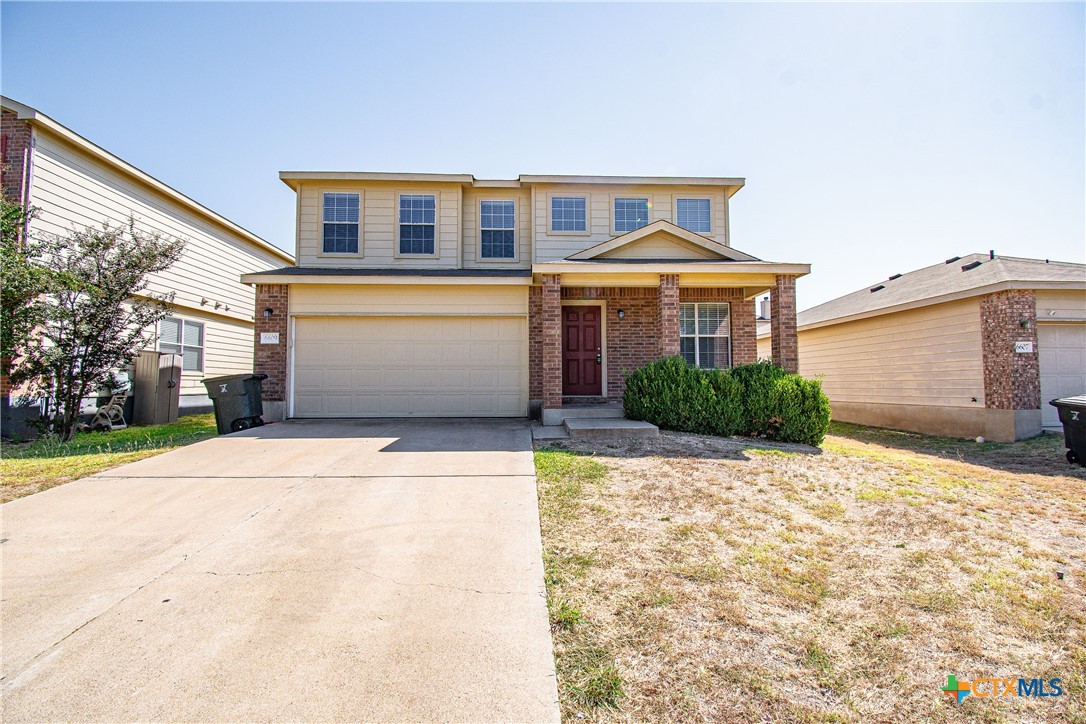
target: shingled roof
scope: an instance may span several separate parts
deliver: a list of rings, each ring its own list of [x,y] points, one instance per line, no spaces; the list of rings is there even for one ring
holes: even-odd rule
[[[955,257],[944,262],[870,284],[859,290],[806,310],[796,315],[799,329],[815,327],[837,322],[862,318],[1010,289],[1086,289],[1086,265],[1074,263],[983,254],[972,254],[964,257]]]

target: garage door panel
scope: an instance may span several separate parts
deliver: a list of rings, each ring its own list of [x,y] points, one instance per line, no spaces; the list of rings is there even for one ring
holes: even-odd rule
[[[1048,404],[1050,400],[1062,397],[1086,394],[1086,324],[1075,323],[1071,324],[1039,324],[1037,328],[1041,391],[1042,424],[1046,427],[1060,427],[1057,409]]]
[[[294,373],[294,416],[305,417],[426,416],[524,416],[527,410],[527,322],[523,317],[360,317],[312,318],[298,317],[295,322]]]

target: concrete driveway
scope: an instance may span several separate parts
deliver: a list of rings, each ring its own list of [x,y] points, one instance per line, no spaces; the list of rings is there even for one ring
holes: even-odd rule
[[[2,513],[2,720],[222,720],[557,721],[559,716],[544,589],[530,433],[526,421],[418,420],[292,421],[204,442],[5,504]]]

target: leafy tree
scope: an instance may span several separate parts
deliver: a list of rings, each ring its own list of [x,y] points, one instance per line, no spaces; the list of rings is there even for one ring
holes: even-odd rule
[[[44,324],[34,333],[12,375],[13,384],[28,383],[33,392],[49,399],[53,430],[64,442],[72,439],[77,431],[80,401],[111,381],[112,371],[127,365],[133,357],[153,343],[155,324],[169,314],[168,304],[175,295],[149,292],[148,275],[165,270],[180,258],[186,242],[138,230],[132,218],[123,226],[88,227],[65,236],[51,235],[35,241],[38,258],[51,274],[68,282],[50,290],[42,299]]]
[[[9,374],[11,360],[19,356],[28,343],[35,329],[42,324],[44,306],[41,298],[52,286],[53,279],[47,269],[35,261],[37,247],[23,239],[23,230],[34,213],[34,209],[25,209],[19,204],[0,199],[0,301],[0,365],[5,374]]]

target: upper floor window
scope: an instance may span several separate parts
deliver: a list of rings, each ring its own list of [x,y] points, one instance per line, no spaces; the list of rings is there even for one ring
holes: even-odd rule
[[[511,200],[500,200],[496,201],[480,201],[481,257],[491,259],[513,259],[515,255],[515,202]]]
[[[433,255],[435,251],[436,207],[436,197],[432,194],[399,194],[399,254],[424,254]]]
[[[323,244],[322,248],[324,253],[342,253],[357,254],[359,247],[359,193],[323,193]]]
[[[587,226],[586,197],[551,197],[551,231],[562,232],[586,232]]]
[[[633,231],[647,225],[649,213],[649,202],[647,198],[614,198],[614,229],[616,233],[623,233]]]
[[[696,233],[709,233],[711,229],[710,199],[701,198],[681,198],[676,200],[676,222],[678,226]]]
[[[183,359],[183,371],[203,371],[204,361],[204,324],[175,317],[167,317],[159,321],[159,351],[181,355]]]
[[[680,352],[688,363],[703,368],[728,368],[731,363],[730,330],[730,306],[726,303],[684,303],[680,305]]]

